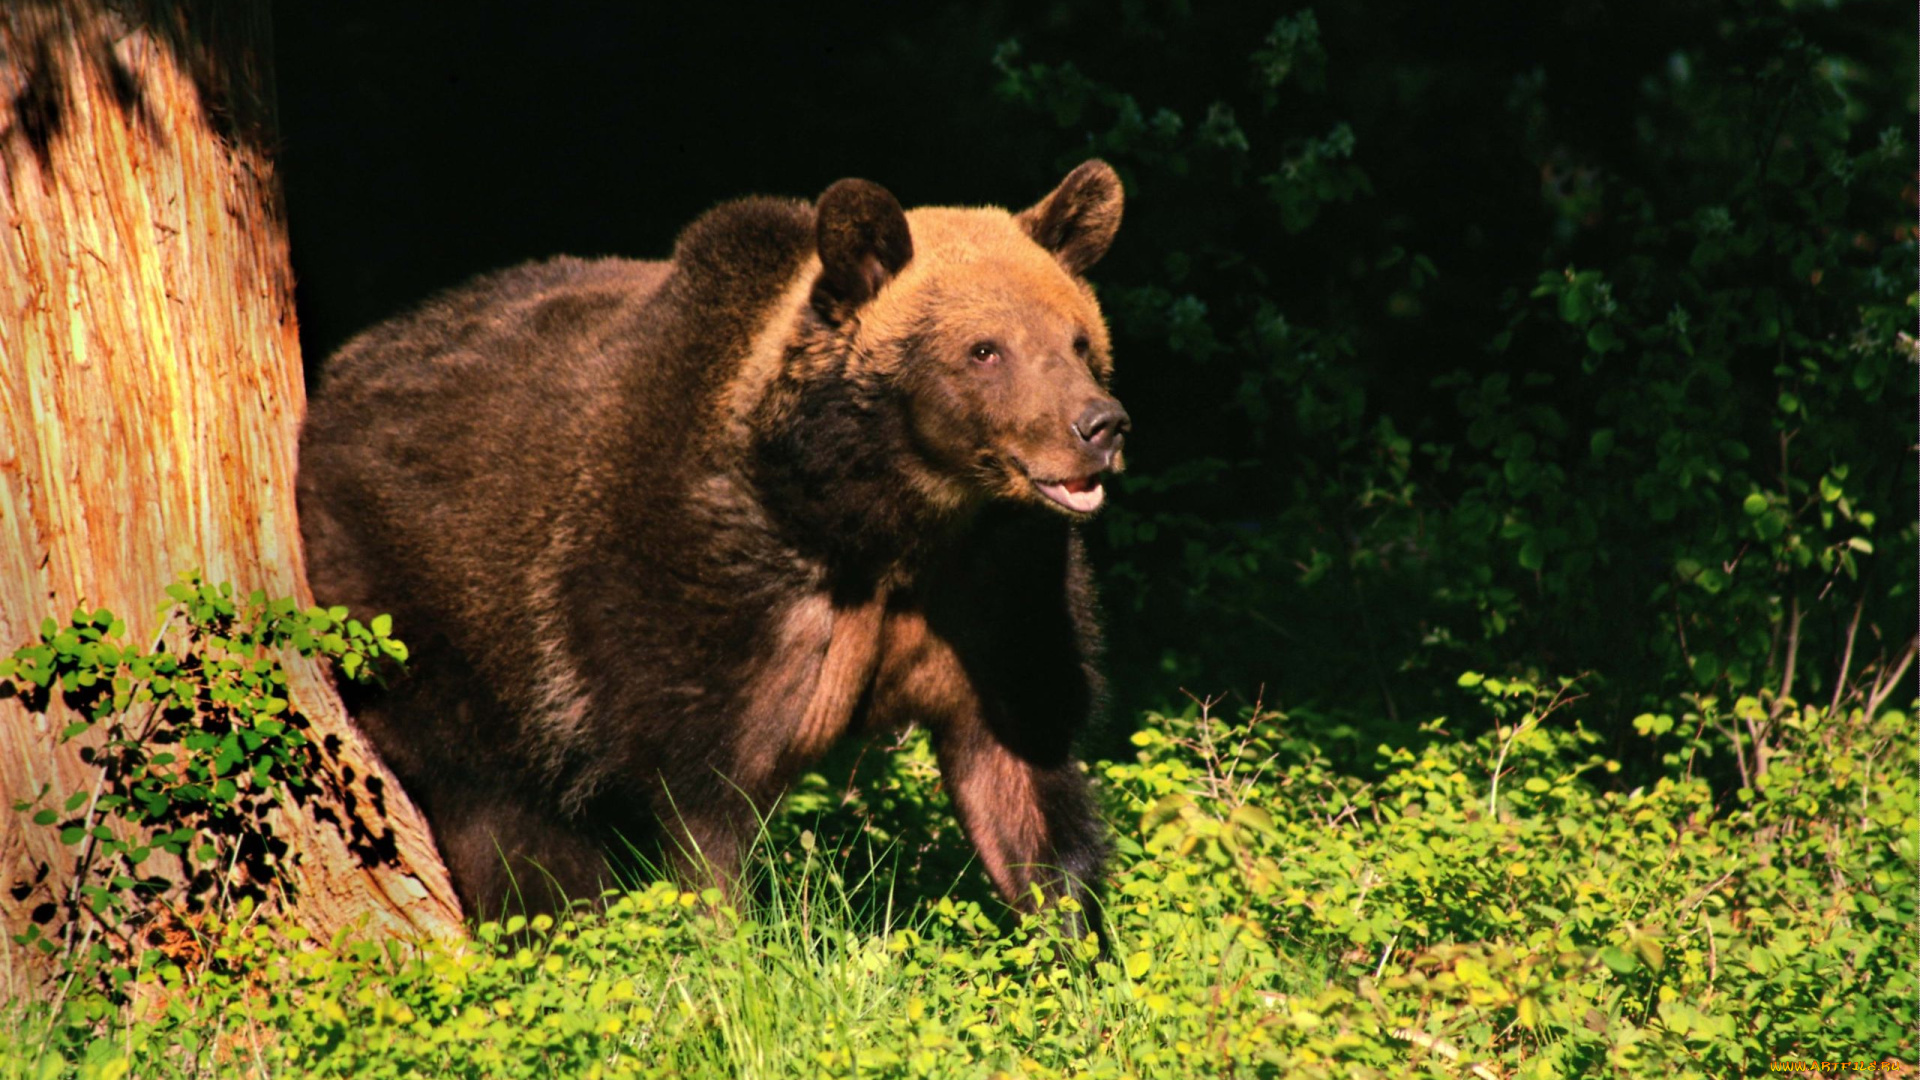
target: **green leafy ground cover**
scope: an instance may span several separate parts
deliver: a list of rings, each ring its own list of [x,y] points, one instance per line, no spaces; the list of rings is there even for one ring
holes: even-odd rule
[[[1906,714],[1787,709],[1765,779],[1720,799],[1695,772],[1710,745],[1691,735],[1759,702],[1698,700],[1637,724],[1665,755],[1667,774],[1627,790],[1563,689],[1470,676],[1462,680],[1499,722],[1484,736],[1454,738],[1443,721],[1427,725],[1418,753],[1384,747],[1377,779],[1342,774],[1278,714],[1147,716],[1132,759],[1095,766],[1118,836],[1108,903],[1110,950],[1060,936],[1057,916],[1019,921],[990,900],[943,803],[922,738],[809,778],[764,835],[762,888],[740,911],[658,882],[614,898],[603,913],[484,928],[472,942],[415,944],[315,940],[239,911],[210,944],[212,963],[190,972],[149,957],[124,1008],[76,993],[55,1014],[32,996],[15,997],[0,1024],[0,1074],[8,1077],[1235,1076],[1728,1076],[1765,1074],[1776,1060],[1915,1060],[1917,751]]]

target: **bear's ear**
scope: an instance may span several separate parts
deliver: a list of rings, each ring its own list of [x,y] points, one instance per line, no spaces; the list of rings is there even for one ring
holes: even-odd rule
[[[837,322],[868,301],[910,261],[913,253],[908,224],[900,204],[885,188],[864,179],[843,179],[828,187],[816,204],[816,246],[823,267],[812,293],[812,305],[828,322]]]
[[[1119,227],[1124,202],[1121,183],[1115,171],[1103,161],[1094,158],[1073,169],[1054,191],[1032,207],[1016,215],[1015,219],[1038,244],[1052,252],[1071,273],[1082,274],[1107,252]]]

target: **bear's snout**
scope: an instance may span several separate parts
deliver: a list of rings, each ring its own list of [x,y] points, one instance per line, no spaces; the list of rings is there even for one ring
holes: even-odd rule
[[[1106,398],[1090,402],[1071,426],[1085,448],[1099,460],[1101,469],[1111,468],[1123,445],[1125,437],[1130,429],[1130,419],[1126,411],[1117,400]]]

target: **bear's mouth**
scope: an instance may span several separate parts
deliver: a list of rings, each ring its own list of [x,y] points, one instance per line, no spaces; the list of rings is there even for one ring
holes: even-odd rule
[[[1103,504],[1105,495],[1104,486],[1098,474],[1056,482],[1042,481],[1034,477],[1029,477],[1035,488],[1049,500],[1075,514],[1092,514]]]

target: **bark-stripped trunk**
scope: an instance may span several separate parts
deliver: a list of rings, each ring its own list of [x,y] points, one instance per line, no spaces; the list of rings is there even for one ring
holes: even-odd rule
[[[268,11],[266,4],[8,0],[0,10],[0,656],[31,641],[42,618],[104,605],[127,621],[133,640],[151,641],[163,588],[185,569],[308,603],[294,509],[295,454],[304,398],[284,209],[271,154],[275,132]],[[459,931],[459,908],[423,820],[350,725],[325,673],[289,654],[292,697],[324,744],[336,744],[320,788],[353,795],[328,807],[320,796],[284,808],[274,830],[294,846],[282,864],[299,901],[295,919],[320,932],[369,914],[375,927],[443,934]],[[69,721],[56,695],[46,714],[31,713],[17,698],[0,699],[0,877],[0,912],[15,932],[52,881],[22,900],[11,887],[46,863],[56,877],[74,861],[50,830],[30,827],[9,808],[48,781],[60,793],[91,784],[88,768],[56,736]],[[378,838],[391,834],[393,855],[372,866],[351,852],[345,830],[356,820]]]

